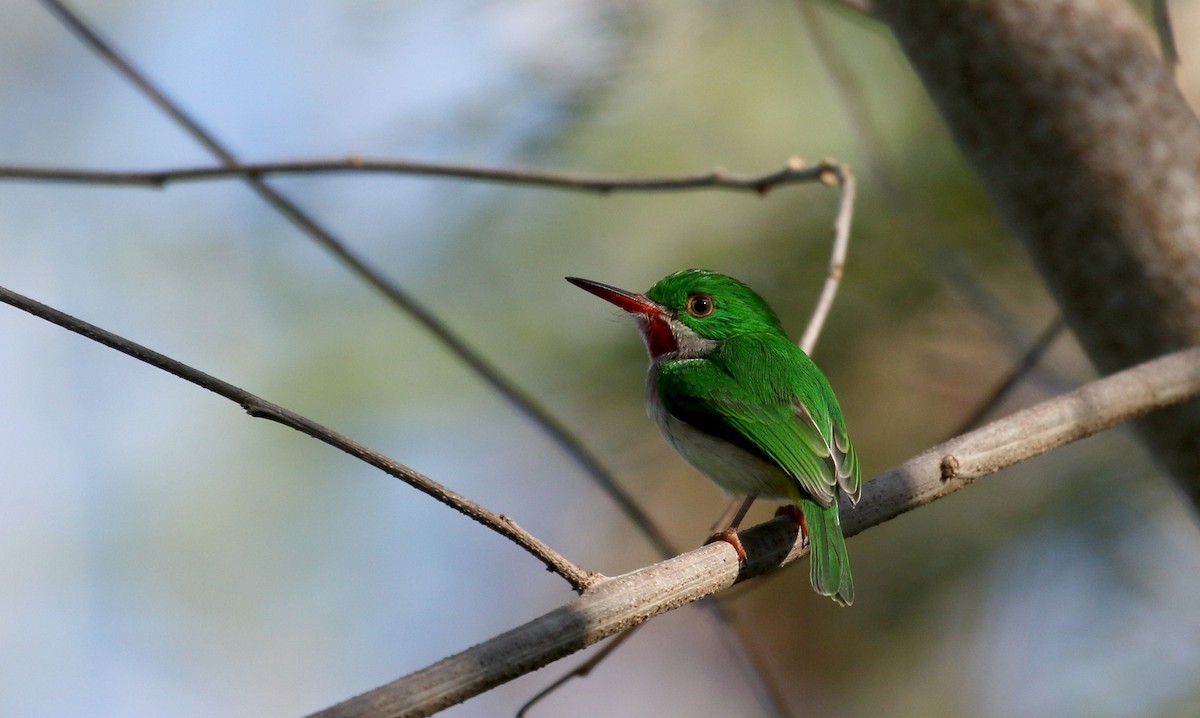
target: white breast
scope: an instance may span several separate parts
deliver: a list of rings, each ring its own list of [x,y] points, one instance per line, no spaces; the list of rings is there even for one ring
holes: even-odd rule
[[[670,415],[663,407],[658,395],[656,384],[656,368],[652,363],[647,379],[646,403],[648,412],[655,420],[662,434],[684,459],[728,493],[738,496],[754,496],[770,501],[791,502],[797,500],[796,482],[773,464],[734,445],[698,430]]]

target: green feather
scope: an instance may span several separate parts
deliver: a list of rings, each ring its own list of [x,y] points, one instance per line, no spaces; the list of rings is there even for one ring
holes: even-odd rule
[[[838,484],[856,503],[862,489],[857,457],[847,436],[842,415],[827,381],[810,359],[781,333],[762,332],[728,338],[702,359],[666,361],[659,366],[656,389],[664,408],[674,416],[700,430],[764,458],[779,466],[791,481],[774,488],[777,495],[790,497],[794,502],[806,494],[825,507],[833,504]]]
[[[845,606],[852,605],[854,598],[854,588],[845,541],[840,524],[839,512],[837,506],[824,507],[807,498],[801,498],[800,507],[805,519],[810,547],[810,578],[814,590],[820,594],[832,597],[838,603]]]

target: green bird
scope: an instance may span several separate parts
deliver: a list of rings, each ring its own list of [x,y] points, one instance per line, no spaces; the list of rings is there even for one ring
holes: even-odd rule
[[[589,280],[568,276],[567,281],[635,315],[650,357],[646,391],[647,407],[665,438],[687,461],[729,494],[788,503],[810,543],[811,581],[816,592],[849,606],[855,593],[839,516],[838,494],[843,493],[856,505],[861,496],[861,480],[857,457],[846,430],[842,412],[826,377],[803,351],[787,337],[776,314],[754,291],[736,279],[711,271],[688,269],[666,276],[644,295]],[[729,541],[745,557],[734,526],[715,537]]]

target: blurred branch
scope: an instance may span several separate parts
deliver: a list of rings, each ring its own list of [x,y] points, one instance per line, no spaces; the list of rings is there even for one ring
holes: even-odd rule
[[[238,387],[108,331],[0,286],[0,302],[5,303],[167,372],[237,403],[251,416],[276,422],[306,434],[367,463],[385,472],[510,540],[543,562],[549,570],[563,577],[577,591],[581,592],[605,577],[580,568],[519,526],[510,517],[495,513],[372,449],[285,408],[267,401]]]
[[[833,3],[857,12],[870,17],[874,11],[872,0],[832,0]],[[801,0],[807,2],[812,0]]]
[[[624,631],[617,634],[610,642],[585,661],[553,682],[526,701],[515,714],[515,718],[524,718],[536,704],[556,691],[573,678],[584,678],[637,631],[644,623],[640,623]]]
[[[875,14],[891,29],[1004,223],[1023,243],[1059,305],[1069,327],[1099,371],[1108,374],[1178,349],[1200,345],[1200,223],[1196,223],[1196,197],[1200,195],[1200,121],[1178,87],[1171,68],[1156,51],[1154,33],[1127,0],[874,0]],[[1158,412],[1137,423],[1141,439],[1189,496],[1193,509],[1200,509],[1200,400]]]
[[[1015,386],[1038,364],[1045,353],[1066,327],[1062,315],[1056,315],[1047,325],[1006,376],[996,384],[994,388],[972,413],[963,421],[952,435],[959,435],[975,427],[1004,400]]]
[[[231,164],[151,170],[99,170],[30,166],[0,166],[0,179],[7,179],[161,187],[171,183],[236,179],[254,182],[271,175],[305,175],[338,173],[411,175],[607,194],[619,192],[657,192],[714,189],[754,192],[761,195],[783,185],[827,181],[830,173],[838,173],[841,166],[829,160],[810,165],[791,157],[782,169],[754,175],[734,173],[719,168],[705,173],[651,177],[628,177],[557,171],[532,168],[502,168],[463,164],[371,158],[352,156],[342,158]]]
[[[793,521],[781,516],[740,533],[749,558],[741,569],[732,547],[721,541],[618,577],[603,580],[576,599],[536,619],[396,681],[315,714],[313,718],[377,718],[425,716],[458,703],[658,615],[790,563],[808,552]],[[848,537],[955,492],[987,474],[1139,416],[1200,395],[1200,347],[1170,354],[1096,381],[934,447],[864,484],[864,497],[856,509],[843,512],[842,523]]]
[[[810,44],[821,70],[828,78],[857,146],[864,157],[868,168],[868,175],[880,184],[885,195],[893,202],[903,202],[906,191],[902,184],[896,180],[896,174],[890,166],[884,149],[885,143],[868,110],[861,85],[856,80],[843,54],[844,50],[838,47],[831,38],[829,30],[813,0],[797,0],[796,5],[810,40]],[[854,8],[866,13],[870,12],[863,8]]]
[[[297,205],[262,179],[264,172],[246,168],[218,139],[152,83],[149,78],[99,35],[80,17],[58,0],[41,0],[44,5],[82,41],[134,85],[150,100],[220,161],[222,165],[211,169],[244,180],[259,197],[344,264],[354,274],[378,291],[394,305],[413,319],[495,391],[548,435],[610,498],[661,554],[670,555],[672,547],[663,532],[574,434],[537,401],[440,320],[434,313],[369,263]]]
[[[1180,62],[1180,57],[1168,5],[1168,0],[1153,0],[1153,14],[1155,29],[1158,36],[1163,59],[1173,70],[1177,68]]]

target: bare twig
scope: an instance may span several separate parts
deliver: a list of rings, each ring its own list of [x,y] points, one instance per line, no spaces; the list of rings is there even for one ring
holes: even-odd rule
[[[531,168],[508,168],[353,156],[339,158],[230,164],[149,170],[89,170],[74,168],[30,166],[0,166],[0,179],[140,186],[159,188],[171,183],[239,179],[251,181],[272,175],[306,175],[335,173],[409,175],[536,187],[602,194],[622,192],[673,192],[689,190],[727,190],[764,194],[784,185],[827,181],[829,174],[838,172],[839,165],[828,161],[810,165],[793,158],[781,169],[759,174],[732,173],[719,168],[703,173],[649,177],[612,176]]]
[[[530,698],[518,709],[515,718],[524,718],[536,704],[557,690],[573,678],[584,678],[637,631],[645,623],[641,623],[630,628],[622,633],[618,634],[605,646],[588,659],[550,684]]]
[[[373,287],[425,329],[450,352],[465,364],[514,407],[542,429],[619,507],[624,514],[660,552],[669,552],[670,545],[662,531],[574,434],[537,401],[448,327],[426,307],[375,268],[288,198],[262,180],[261,173],[247,168],[215,137],[152,83],[150,79],[59,0],[42,0],[43,4],[79,38],[135,86],[221,162],[220,171],[242,178],[263,200],[334,256],[361,279]]]
[[[544,563],[549,570],[561,576],[580,592],[602,579],[601,575],[581,569],[519,526],[512,518],[493,512],[415,471],[354,440],[337,433],[307,418],[176,360],[89,323],[0,286],[0,301],[27,312],[167,372],[237,403],[251,416],[274,421],[308,435],[378,468],[512,541]]]
[[[601,582],[566,605],[474,647],[386,685],[315,714],[320,718],[385,718],[425,716],[462,701],[655,616],[790,563],[807,552],[794,521],[782,516],[747,530],[740,534],[749,559],[741,568],[732,547],[721,541],[654,565]],[[845,512],[842,522],[848,537],[955,492],[989,473],[1161,408],[1200,395],[1200,348],[1191,348],[1161,357],[1099,380],[934,447],[864,484],[864,498],[855,510]]]
[[[839,206],[834,225],[834,242],[828,273],[816,307],[798,345],[808,354],[811,354],[830,311],[843,273],[848,246],[855,199],[855,184],[853,172],[847,166],[826,161],[820,165],[826,168],[821,177],[823,182],[830,185],[836,185],[840,189]]]
[[[950,436],[957,436],[973,428],[998,406],[1017,384],[1038,364],[1045,353],[1066,327],[1062,315],[1056,315],[1047,325],[1006,376],[1000,381],[979,405],[959,426]]]

